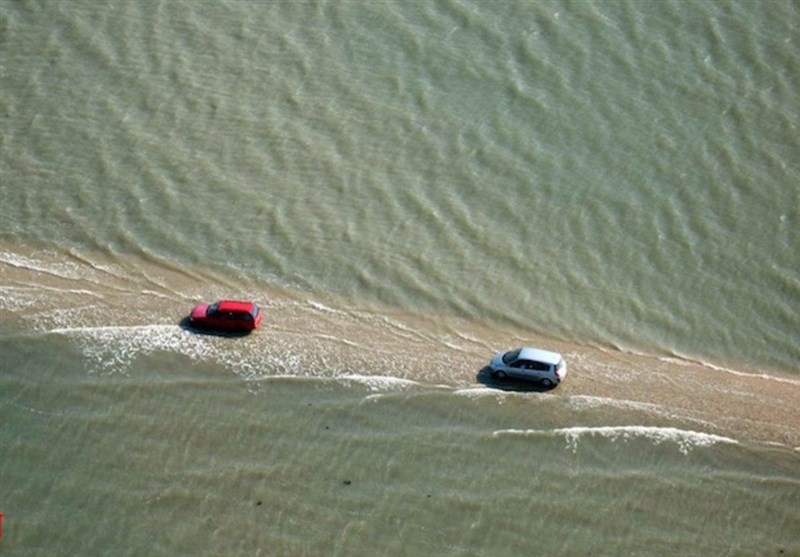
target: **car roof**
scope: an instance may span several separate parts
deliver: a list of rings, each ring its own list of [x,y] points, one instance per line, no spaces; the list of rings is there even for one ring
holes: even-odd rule
[[[519,359],[532,360],[555,365],[559,363],[562,359],[561,355],[558,353],[540,349],[528,347],[524,347],[520,349]]]
[[[253,302],[246,301],[230,300],[222,300],[218,302],[217,311],[230,312],[238,312],[236,311],[250,312],[253,308],[254,305]]]

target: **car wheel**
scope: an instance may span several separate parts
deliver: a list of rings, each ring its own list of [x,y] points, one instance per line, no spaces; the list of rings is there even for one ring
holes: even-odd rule
[[[493,378],[497,379],[498,380],[504,380],[507,378],[507,374],[503,371],[501,370],[497,370],[499,371],[493,371],[492,374]]]
[[[544,388],[549,388],[553,386],[553,382],[550,379],[546,378],[541,381],[542,386],[546,387]]]

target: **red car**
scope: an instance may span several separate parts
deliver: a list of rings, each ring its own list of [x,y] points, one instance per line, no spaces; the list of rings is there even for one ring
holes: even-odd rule
[[[190,315],[188,321],[189,326],[223,331],[244,332],[249,332],[255,329],[260,325],[262,318],[262,312],[256,304],[248,301],[223,300],[212,304],[204,303],[195,306]]]

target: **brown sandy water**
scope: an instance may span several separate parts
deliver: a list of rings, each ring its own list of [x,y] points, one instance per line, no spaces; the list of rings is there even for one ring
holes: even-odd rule
[[[198,359],[233,363],[234,372],[248,381],[278,375],[319,377],[362,376],[388,377],[425,384],[527,391],[526,385],[492,384],[481,371],[494,352],[522,345],[542,346],[563,353],[570,367],[567,380],[546,396],[569,398],[579,405],[607,412],[621,424],[647,416],[648,423],[695,429],[743,440],[800,447],[800,379],[770,370],[737,369],[655,355],[632,354],[609,348],[564,343],[537,333],[443,315],[411,314],[350,300],[334,300],[321,295],[283,289],[151,259],[3,247],[0,269],[2,276],[2,315],[5,330],[67,335],[83,346],[94,370],[125,374],[125,367],[139,355],[167,349]],[[180,322],[196,302],[226,297],[254,299],[266,310],[262,328],[248,337],[234,339],[200,335],[181,329]]]
[[[798,3],[572,2],[127,2],[2,2],[0,11],[0,509],[5,515],[1,554],[5,555],[486,555],[727,555],[800,555],[800,483],[798,458],[798,164]],[[562,351],[571,369],[565,383],[548,393],[524,385],[491,384],[480,371],[494,352],[526,343]],[[236,296],[258,300],[268,313],[262,330],[240,338],[194,334],[179,325],[197,301]]]
[[[444,315],[423,315],[266,284],[148,258],[5,245],[0,249],[0,455],[0,509],[5,513],[3,555],[91,554],[101,551],[122,555],[464,555],[575,554],[798,555],[798,431],[800,388],[794,376],[728,368],[563,342],[533,332]],[[546,392],[521,384],[492,384],[481,371],[495,350],[531,343],[564,353],[570,374],[558,388]],[[255,299],[266,311],[262,328],[247,337],[208,336],[183,329],[180,323],[195,302],[229,296]]]

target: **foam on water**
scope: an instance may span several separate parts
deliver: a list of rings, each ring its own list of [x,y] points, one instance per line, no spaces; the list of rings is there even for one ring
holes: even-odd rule
[[[490,386],[472,386],[468,387],[458,388],[453,391],[453,396],[465,397],[474,400],[478,400],[486,398],[495,398],[501,404],[512,398],[534,400],[537,402],[554,402],[562,399],[559,396],[533,390],[529,391],[522,388],[520,390],[506,389]]]
[[[708,362],[702,361],[703,362],[698,362],[698,364],[713,370],[743,377],[748,377],[788,384],[796,385],[800,386],[800,380],[778,375],[763,373],[756,373],[748,372],[732,369],[728,367],[716,365]]]
[[[63,255],[54,251],[40,252],[36,258],[10,251],[0,250],[0,263],[16,268],[35,272],[50,276],[57,279],[64,279],[72,281],[81,280],[88,282],[98,282],[102,280],[106,281],[110,278],[126,280],[130,280],[133,276],[117,265],[101,265],[70,254],[74,261],[66,260]]]
[[[37,303],[39,289],[33,286],[29,287],[15,286],[5,286],[0,286],[0,309],[16,312],[20,312],[28,308],[35,307]]]
[[[627,441],[642,438],[652,441],[656,445],[667,442],[676,444],[681,453],[688,454],[693,448],[706,447],[719,443],[738,444],[736,440],[726,437],[712,434],[669,427],[658,427],[638,425],[627,425],[625,426],[576,427],[558,428],[549,430],[533,429],[522,430],[514,429],[496,430],[494,436],[550,437],[563,436],[567,443],[567,447],[576,453],[580,439],[587,437],[599,437],[613,441]]]
[[[211,339],[193,334],[176,325],[141,325],[136,326],[69,327],[51,329],[48,333],[65,335],[76,339],[90,363],[90,370],[96,373],[119,374],[126,374],[131,364],[137,357],[150,355],[160,351],[168,351],[184,355],[194,360],[221,359]]]
[[[488,397],[497,399],[502,402],[509,394],[509,393],[488,387],[479,387],[478,386],[457,389],[452,393],[457,396],[463,396],[472,399],[479,399]]]
[[[797,455],[759,442],[800,447],[798,389],[798,242],[800,5],[796,2],[484,2],[317,2],[16,2],[0,0],[0,306],[2,357],[2,509],[17,516],[3,540],[4,551],[81,554],[304,555],[589,555],[797,554]],[[490,384],[480,371],[495,350],[528,344],[556,348],[570,363],[568,380],[546,394]],[[268,317],[258,332],[238,339],[194,334],[177,325],[195,302],[235,296],[257,299]],[[612,478],[620,467],[635,477]]]
[[[85,277],[85,271],[83,266],[63,261],[57,264],[51,263],[45,263],[40,259],[34,259],[15,253],[7,251],[0,251],[0,262],[13,267],[33,271],[53,276],[53,277],[73,280]]]
[[[336,309],[320,302],[313,300],[307,300],[307,304],[312,308],[319,311],[324,313],[328,313],[336,315],[341,315],[346,313],[340,309]]]
[[[616,398],[595,396],[591,395],[571,395],[566,398],[570,407],[576,410],[591,410],[601,408],[608,408],[637,411],[650,415],[673,419],[685,420],[700,424],[707,426],[713,426],[714,424],[706,420],[699,419],[689,414],[667,406],[645,402],[628,400]]]
[[[421,387],[421,384],[416,381],[388,376],[371,376],[352,374],[338,375],[337,380],[366,386],[370,390],[374,392],[392,392],[405,391]]]

